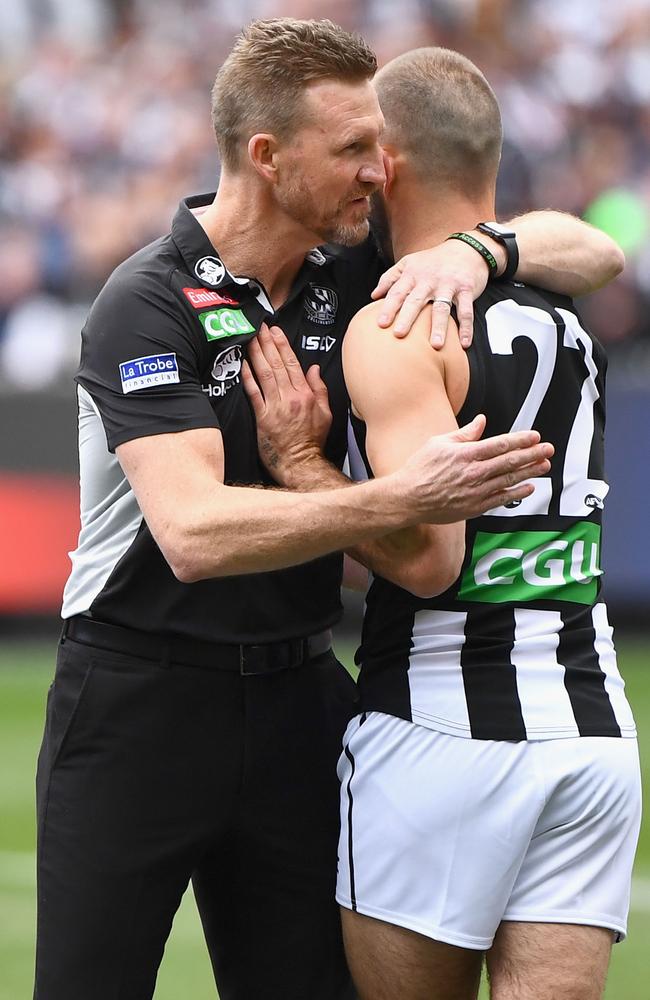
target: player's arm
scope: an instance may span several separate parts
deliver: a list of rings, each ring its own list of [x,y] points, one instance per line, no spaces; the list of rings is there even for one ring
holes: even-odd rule
[[[437,301],[432,312],[431,343],[438,347],[444,343],[451,303],[456,304],[462,346],[469,346],[473,333],[473,302],[485,289],[489,276],[489,268],[484,258],[471,246],[455,239],[446,241],[430,249],[407,255],[384,273],[373,293],[373,299],[383,299],[378,321],[380,327],[392,326],[397,337],[405,335],[427,303]],[[515,274],[517,280],[531,284],[538,284],[550,290],[573,297],[595,291],[618,275],[624,267],[625,259],[620,247],[606,234],[573,216],[555,211],[537,211],[520,216],[503,224],[515,232],[519,251],[519,264]],[[477,230],[470,230],[470,234],[487,248],[495,258],[499,275],[505,271],[507,261],[506,250],[501,243]]]
[[[426,312],[419,316],[408,340],[399,340],[380,330],[377,324],[378,305],[372,304],[357,314],[348,328],[343,348],[344,372],[353,410],[366,426],[365,448],[374,476],[393,473],[433,433],[443,434],[458,428],[445,383],[445,356],[451,351],[432,352],[428,342],[430,320]],[[374,571],[422,598],[433,596],[447,589],[460,572],[465,550],[465,523],[443,525],[423,524],[405,529],[375,541],[372,547],[360,547],[350,553]]]

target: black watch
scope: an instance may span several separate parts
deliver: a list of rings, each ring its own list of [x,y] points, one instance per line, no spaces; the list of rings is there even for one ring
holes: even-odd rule
[[[501,279],[511,279],[516,272],[519,264],[519,254],[515,232],[510,229],[506,226],[495,221],[481,222],[476,227],[477,230],[491,237],[500,243],[505,247],[507,260],[505,270],[499,277]]]

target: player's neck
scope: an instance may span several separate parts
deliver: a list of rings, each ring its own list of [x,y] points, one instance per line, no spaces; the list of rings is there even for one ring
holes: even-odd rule
[[[403,191],[389,202],[388,208],[395,261],[406,254],[429,248],[444,241],[451,233],[473,229],[478,222],[493,219],[496,215],[492,196],[475,199],[466,198],[454,193],[440,191],[437,195],[423,199],[421,192]]]
[[[276,308],[286,299],[306,253],[319,241],[309,231],[293,222],[275,209],[273,205],[251,186],[230,177],[226,183],[222,181],[214,201],[198,218],[208,237],[231,273],[255,278],[263,284]]]

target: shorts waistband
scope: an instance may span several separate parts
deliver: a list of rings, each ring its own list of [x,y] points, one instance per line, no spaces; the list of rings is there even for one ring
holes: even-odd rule
[[[61,641],[67,638],[80,643],[166,664],[176,664],[236,672],[245,675],[263,674],[300,667],[315,657],[323,654],[331,648],[332,636],[330,629],[307,637],[264,644],[220,644],[176,636],[155,634],[99,621],[83,616],[75,616],[65,621]]]

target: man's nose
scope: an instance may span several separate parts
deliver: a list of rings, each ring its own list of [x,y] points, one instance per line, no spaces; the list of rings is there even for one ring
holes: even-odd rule
[[[386,180],[386,175],[382,158],[380,154],[376,159],[363,165],[358,173],[358,181],[372,184],[382,188]]]

